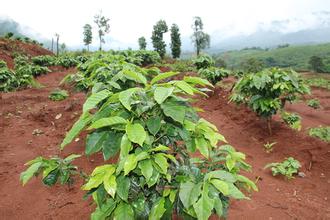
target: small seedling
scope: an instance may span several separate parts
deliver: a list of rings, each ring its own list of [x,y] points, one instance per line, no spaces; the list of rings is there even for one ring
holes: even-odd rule
[[[330,142],[330,127],[325,127],[319,126],[321,127],[311,128],[309,130],[309,135],[313,137],[316,137],[322,140],[322,141],[329,142]]]
[[[68,92],[65,90],[56,89],[54,90],[50,93],[49,98],[50,99],[53,101],[61,101],[67,98],[68,96]]]
[[[298,114],[286,112],[282,112],[281,116],[284,122],[289,125],[292,129],[300,131],[301,129],[301,118]]]
[[[307,101],[307,105],[312,108],[315,109],[319,109],[320,107],[320,101],[317,99],[311,99]]]
[[[267,153],[269,153],[273,151],[273,146],[278,142],[274,142],[270,143],[268,141],[265,145],[264,143],[264,148]]]
[[[287,179],[291,179],[294,178],[293,175],[298,173],[299,169],[300,167],[301,169],[301,165],[299,161],[294,159],[293,157],[290,157],[288,158],[282,162],[278,163],[273,163],[267,164],[264,168],[264,169],[271,168],[271,169],[273,176],[282,175],[286,177]]]
[[[52,186],[59,180],[62,185],[67,184],[70,186],[73,182],[71,175],[79,173],[76,171],[77,167],[71,164],[72,161],[81,156],[79,155],[73,154],[63,159],[56,157],[48,159],[42,157],[38,157],[26,163],[29,167],[26,171],[22,172],[20,176],[21,181],[24,186],[33,176],[37,176],[42,172],[42,179],[44,184],[48,186]]]

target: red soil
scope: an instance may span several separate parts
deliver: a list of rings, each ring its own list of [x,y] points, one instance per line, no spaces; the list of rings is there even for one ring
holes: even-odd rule
[[[52,55],[54,54],[50,51],[46,49],[41,47],[41,46],[30,43],[26,43],[16,40],[11,40],[3,38],[0,38],[0,60],[4,60],[7,64],[9,68],[13,68],[14,67],[14,63],[13,59],[14,59],[13,55],[15,52],[18,53],[31,57],[42,55]]]
[[[259,177],[258,185],[259,191],[252,194],[250,201],[233,201],[229,213],[229,219],[330,219],[330,145],[308,136],[305,129],[310,126],[329,125],[330,92],[316,89],[313,96],[321,100],[322,110],[311,110],[301,104],[293,104],[288,109],[301,113],[303,118],[303,128],[301,132],[293,131],[275,117],[273,125],[273,136],[269,136],[264,122],[256,117],[254,113],[244,107],[237,107],[233,104],[227,104],[228,90],[217,89],[210,98],[201,100],[196,105],[205,109],[201,115],[215,124],[233,146],[247,155],[247,160],[253,167],[253,172],[246,174],[253,179]],[[63,71],[41,76],[37,79],[46,87],[41,89],[30,89],[4,94],[0,104],[0,210],[0,219],[88,219],[93,209],[91,201],[82,199],[84,193],[80,188],[82,181],[77,179],[72,189],[58,185],[50,189],[42,185],[39,178],[32,179],[26,186],[22,187],[19,181],[19,175],[25,168],[23,163],[40,155],[47,157],[54,155],[66,156],[71,153],[84,153],[84,139],[82,134],[79,141],[73,143],[61,153],[58,147],[66,132],[81,113],[81,107],[86,95],[79,93],[71,93],[69,98],[63,101],[57,102],[49,101],[48,96],[50,91],[55,88],[68,71]],[[262,168],[268,163],[282,160],[291,155],[301,162],[303,166],[302,171],[306,174],[305,178],[297,177],[289,182],[281,177],[273,177],[269,171]],[[101,155],[95,155],[88,160],[84,157],[77,159],[75,163],[88,173],[97,165],[103,162]],[[273,152],[268,154],[264,151],[263,146],[267,141],[272,142],[276,141]],[[32,135],[33,129],[41,129],[44,133],[39,136]],[[62,117],[56,121],[55,116],[60,113]]]

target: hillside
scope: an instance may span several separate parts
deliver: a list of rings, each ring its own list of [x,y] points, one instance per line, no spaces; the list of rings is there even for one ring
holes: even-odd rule
[[[21,41],[2,38],[0,38],[0,60],[2,60],[6,61],[9,68],[13,68],[14,64],[13,61],[15,53],[23,54],[29,57],[37,56],[42,55],[50,55],[54,54],[50,51],[44,48],[39,45],[30,43],[21,42]]]
[[[311,56],[319,56],[323,58],[328,70],[330,66],[330,43],[325,44],[295,46],[291,46],[283,48],[278,48],[269,50],[255,49],[249,49],[233,51],[224,52],[215,56],[224,59],[227,64],[229,68],[239,68],[241,62],[250,58],[253,58],[261,60],[268,66],[292,67],[297,70],[305,70],[309,69],[308,62]]]

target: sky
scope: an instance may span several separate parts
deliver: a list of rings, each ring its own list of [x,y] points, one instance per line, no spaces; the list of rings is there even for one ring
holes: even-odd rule
[[[23,25],[28,26],[50,40],[56,32],[60,34],[60,40],[70,46],[77,46],[82,45],[82,33],[84,24],[89,23],[93,25],[94,31],[93,45],[98,45],[96,28],[93,22],[93,16],[102,10],[102,14],[110,19],[110,31],[106,44],[115,49],[123,49],[128,47],[137,48],[137,38],[145,36],[150,43],[151,34],[153,25],[160,19],[164,19],[169,26],[174,23],[178,24],[182,37],[189,37],[192,33],[191,25],[193,16],[200,16],[203,20],[205,32],[220,38],[226,38],[240,34],[247,34],[252,33],[261,27],[267,28],[275,21],[288,21],[282,31],[293,31],[306,26],[313,26],[317,21],[315,14],[324,11],[330,11],[330,0],[161,0],[95,0],[91,1],[81,0],[58,0],[54,1],[44,0],[0,0],[0,16],[6,16],[11,18]],[[169,33],[165,38],[169,41]]]

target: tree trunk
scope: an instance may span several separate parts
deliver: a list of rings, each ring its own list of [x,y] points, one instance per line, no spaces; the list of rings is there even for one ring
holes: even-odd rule
[[[272,117],[271,116],[267,118],[267,125],[270,137],[272,135],[272,131],[271,124]]]
[[[101,52],[102,48],[102,38],[100,34],[99,36],[100,44],[99,49]]]
[[[56,46],[57,50],[56,48],[56,54],[58,57],[59,53],[59,37],[57,37]]]
[[[89,44],[87,44],[87,51],[89,51]]]
[[[52,49],[54,49],[53,45],[54,47],[54,41],[52,37],[51,50],[54,54],[54,50]]]

